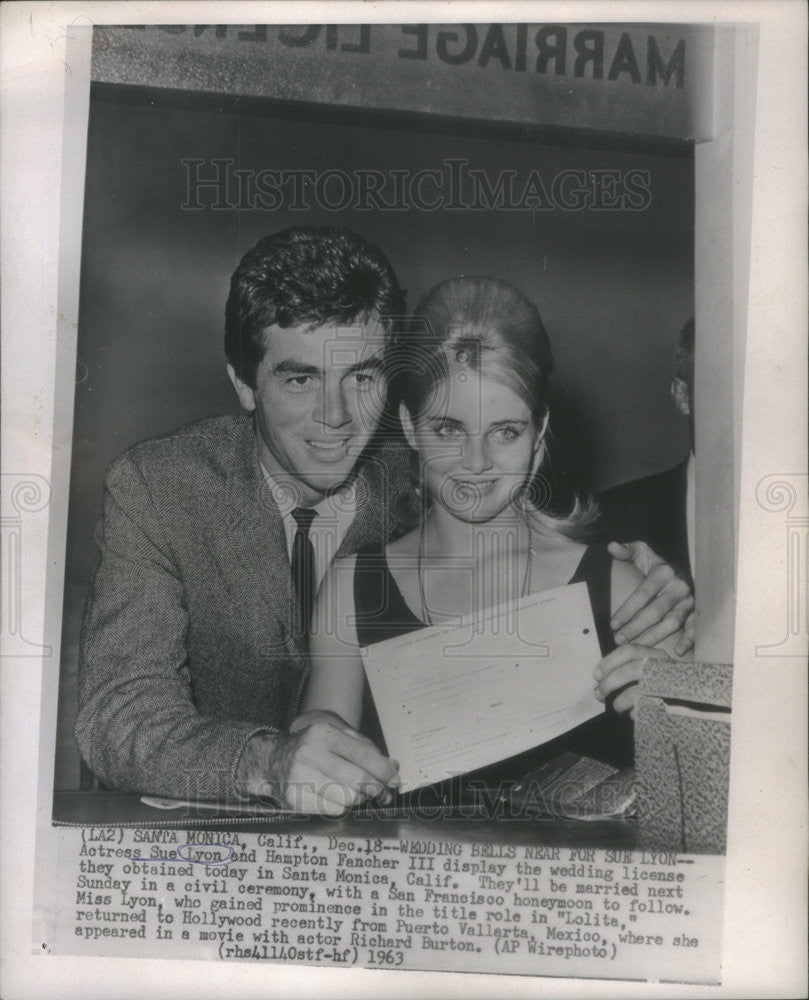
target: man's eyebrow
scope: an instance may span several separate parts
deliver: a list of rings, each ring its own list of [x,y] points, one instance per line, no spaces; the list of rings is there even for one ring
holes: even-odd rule
[[[289,374],[302,375],[318,375],[321,373],[320,369],[313,365],[307,363],[299,362],[291,359],[287,359],[281,361],[272,368],[270,373],[273,375],[285,375]]]
[[[269,371],[271,375],[313,375],[320,376],[323,370],[309,363],[300,362],[293,359],[286,359],[279,362]],[[346,369],[345,375],[349,375],[358,371],[381,370],[384,366],[381,356],[375,356],[355,362]]]

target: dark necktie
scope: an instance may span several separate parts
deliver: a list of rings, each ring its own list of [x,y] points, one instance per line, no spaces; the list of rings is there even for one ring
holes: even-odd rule
[[[315,582],[315,555],[313,543],[309,536],[310,527],[317,514],[313,509],[297,507],[292,512],[297,528],[293,541],[291,561],[292,577],[295,589],[296,603],[295,634],[306,642],[308,639],[316,589]]]

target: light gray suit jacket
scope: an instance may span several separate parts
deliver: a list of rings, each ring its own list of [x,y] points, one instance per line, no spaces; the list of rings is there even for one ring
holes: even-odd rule
[[[252,419],[245,417],[222,417],[204,421],[134,447],[111,465],[106,481],[104,513],[96,535],[100,554],[82,626],[79,672],[79,711],[75,736],[90,769],[107,784],[118,788],[181,797],[235,797],[235,769],[248,737],[263,729],[285,730],[296,715],[307,674],[305,656],[293,633],[293,588],[282,519],[261,470]],[[357,512],[337,555],[347,555],[362,546],[397,534],[412,515],[406,449],[388,444],[364,463],[357,479]]]

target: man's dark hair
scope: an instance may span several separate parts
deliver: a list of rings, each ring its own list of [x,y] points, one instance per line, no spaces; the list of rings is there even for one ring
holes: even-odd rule
[[[284,328],[299,325],[319,326],[328,323],[366,322],[372,313],[378,313],[388,331],[390,320],[404,315],[404,296],[390,263],[378,248],[351,231],[344,229],[305,227],[292,227],[266,237],[245,254],[232,277],[225,313],[225,354],[238,376],[251,388],[255,388],[256,374],[264,353],[262,329],[274,325]]]

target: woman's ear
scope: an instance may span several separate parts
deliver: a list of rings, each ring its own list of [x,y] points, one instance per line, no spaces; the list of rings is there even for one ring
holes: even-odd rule
[[[549,421],[549,410],[546,408],[542,423],[536,434],[535,443],[538,448],[540,444],[543,441],[548,429]]]
[[[416,434],[413,421],[409,411],[403,402],[399,404],[399,419],[404,432],[405,437],[410,447],[416,451]]]
[[[532,476],[537,473],[543,462],[546,454],[545,437],[548,431],[549,419],[549,410],[546,409],[544,417],[541,425],[535,434],[533,447]]]

